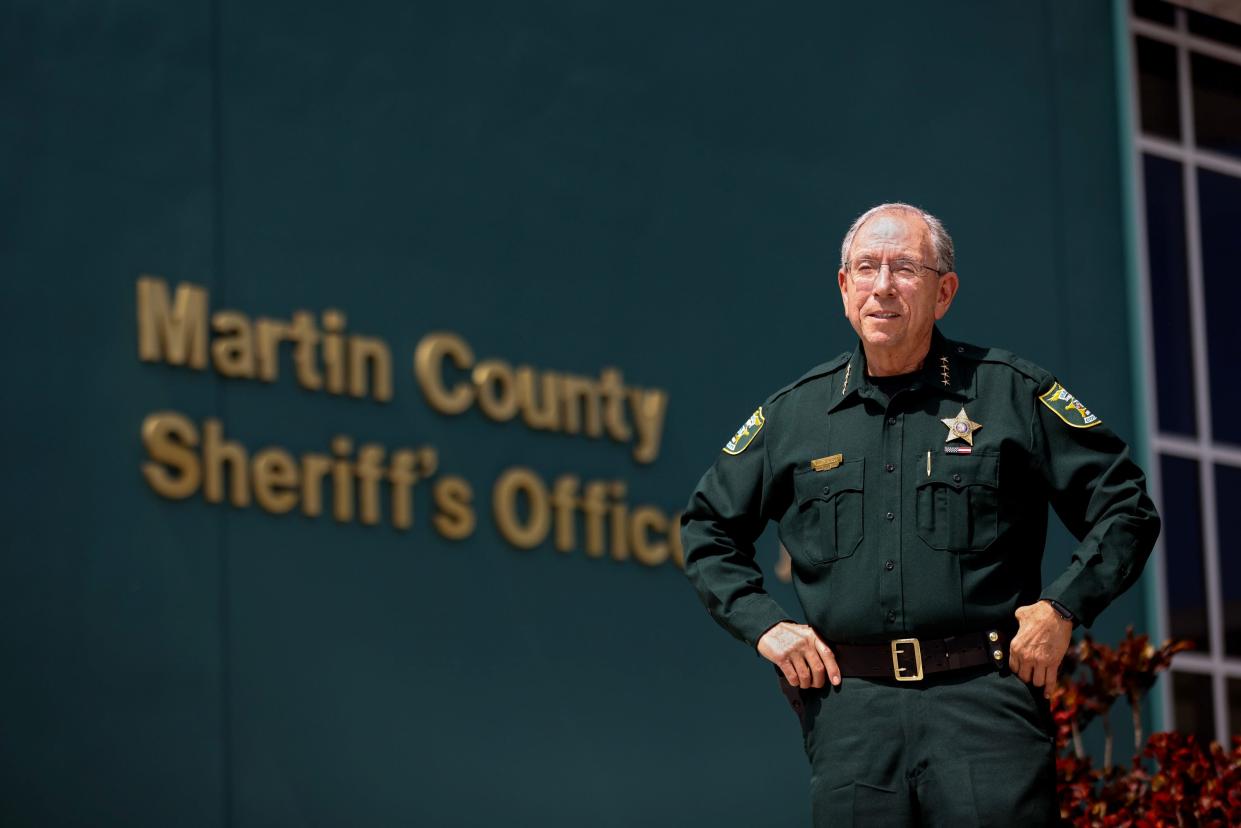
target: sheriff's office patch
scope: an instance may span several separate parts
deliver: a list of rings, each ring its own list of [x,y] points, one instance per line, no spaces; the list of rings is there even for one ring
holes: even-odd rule
[[[742,426],[723,448],[724,452],[733,455],[739,454],[746,449],[762,428],[765,422],[761,405]]]
[[[1077,428],[1088,428],[1101,424],[1101,420],[1090,412],[1085,406],[1056,381],[1051,388],[1040,397],[1040,401],[1068,425]]]

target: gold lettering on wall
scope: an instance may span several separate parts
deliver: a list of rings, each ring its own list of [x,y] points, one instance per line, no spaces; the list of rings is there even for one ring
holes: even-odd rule
[[[579,504],[584,516],[585,530],[585,553],[592,557],[603,557],[605,550],[603,524],[607,509],[606,496],[608,485],[603,481],[591,481],[586,484],[583,490],[583,496]]]
[[[229,488],[230,502],[237,507],[246,507],[249,503],[249,481],[246,473],[247,453],[239,442],[224,440],[222,423],[218,419],[208,418],[204,423],[202,456],[205,473],[204,494],[208,502],[220,502],[223,497],[226,476],[230,483]]]
[[[175,301],[170,301],[167,284],[157,277],[141,276],[137,283],[138,340],[140,360],[148,362],[164,361],[172,365],[185,365],[200,370],[205,369],[207,361],[207,291],[202,287],[188,283],[177,286]]]
[[[255,500],[265,510],[274,514],[282,514],[295,508],[297,503],[298,468],[292,456],[282,448],[268,448],[255,453],[252,463],[252,469]]]
[[[574,511],[577,506],[580,481],[577,476],[566,474],[557,478],[553,485],[551,497],[555,526],[554,547],[561,552],[569,552],[576,547],[576,537]]]
[[[318,321],[311,310],[295,309],[287,319],[250,316],[230,308],[210,313],[207,288],[186,281],[171,291],[163,278],[144,274],[136,281],[139,359],[205,371],[209,361],[221,377],[275,383],[289,367],[297,384],[310,391],[390,402],[394,393],[391,350],[382,338],[346,332],[346,315],[337,309],[325,309]],[[457,416],[476,404],[485,417],[503,423],[519,416],[528,428],[632,444],[632,455],[638,463],[650,464],[658,457],[667,410],[668,394],[661,389],[626,386],[621,370],[605,366],[596,377],[560,371],[546,371],[493,358],[476,362],[472,347],[456,333],[441,331],[425,335],[414,349],[414,375],[429,405],[438,413]]]
[[[661,511],[653,507],[645,506],[634,509],[630,523],[630,539],[634,556],[640,562],[649,566],[657,566],[663,564],[670,555],[668,544],[663,541],[651,542],[651,531],[663,535],[667,530],[667,521]]]
[[[388,481],[392,488],[391,508],[393,526],[399,529],[409,529],[413,524],[412,499],[410,495],[411,488],[418,479],[413,467],[418,456],[413,449],[403,448],[393,452],[388,472]]]
[[[261,317],[254,320],[237,310],[221,310],[211,314],[208,327],[208,293],[204,287],[187,282],[177,286],[173,299],[164,280],[154,276],[141,276],[137,283],[138,346],[140,360],[205,370],[209,359],[221,377],[277,382],[281,374],[282,352],[292,361],[293,376],[301,388],[386,402],[393,397],[392,357],[387,345],[381,338],[344,333],[345,315],[334,309],[323,311],[321,331],[311,311],[295,309],[289,320]]]
[[[196,454],[190,450],[198,445],[198,431],[189,419],[175,412],[158,412],[148,416],[142,426],[142,438],[150,460],[142,464],[142,472],[149,485],[159,494],[169,499],[183,499],[191,496],[198,490],[201,480],[201,469]]]
[[[331,454],[308,452],[297,456],[281,446],[266,446],[252,453],[238,441],[228,438],[222,422],[207,417],[200,427],[178,412],[162,411],[149,414],[142,424],[142,438],[148,458],[141,468],[144,479],[160,496],[181,500],[200,493],[205,501],[245,508],[253,500],[263,511],[280,516],[299,507],[307,519],[321,516],[327,496],[334,520],[373,526],[384,521],[384,503],[390,504],[388,519],[393,528],[404,531],[414,525],[413,494],[418,482],[437,474],[439,453],[431,446],[391,450],[373,441],[357,446],[350,435],[336,435],[330,442]],[[580,550],[589,559],[634,560],[652,568],[670,561],[683,567],[678,514],[668,515],[653,505],[628,505],[628,484],[622,480],[582,480],[574,474],[561,474],[549,488],[535,471],[519,466],[502,471],[493,488],[492,512],[503,540],[520,549],[535,549],[552,536],[554,549],[565,554]],[[444,538],[463,541],[477,529],[472,486],[462,477],[445,474],[429,487],[434,510],[430,525]]]
[[[322,513],[323,507],[322,489],[324,480],[329,474],[332,464],[332,459],[328,455],[313,453],[307,453],[302,456],[302,512],[308,517],[317,517]]]
[[[662,432],[667,409],[668,397],[667,393],[658,389],[630,389],[631,407],[635,414],[635,423],[638,434],[638,440],[634,450],[634,456],[640,463],[651,463],[657,458],[662,438]]]
[[[339,395],[345,393],[345,377],[344,338],[342,334],[346,324],[346,316],[336,309],[327,309],[321,317],[324,330],[322,349],[326,375],[325,388],[328,393]]]
[[[667,534],[670,546],[670,550],[673,562],[679,569],[684,569],[684,557],[680,529],[682,513],[677,511],[670,518],[670,523],[669,530]]]
[[[555,372],[536,373],[531,366],[519,366],[515,373],[515,380],[517,403],[524,423],[531,429],[546,431],[559,431],[561,422],[557,388],[560,378]]]
[[[309,452],[272,445],[252,449],[228,435],[221,419],[209,416],[197,422],[176,411],[157,411],[144,418],[140,435],[147,455],[140,468],[144,480],[159,496],[179,500],[200,496],[205,503],[257,508],[277,516],[300,511],[301,519],[320,519],[329,511],[333,521],[409,531],[417,521],[416,509],[429,508],[429,525],[443,538],[460,541],[472,536],[477,524],[473,486],[461,476],[437,475],[440,457],[433,446],[393,447],[339,433]],[[343,311],[295,309],[287,316],[251,316],[236,309],[211,310],[207,288],[187,281],[171,286],[159,276],[142,275],[136,285],[139,359],[204,372],[210,365],[220,377],[272,384],[291,377],[301,388],[321,394],[386,402],[394,397],[392,353],[384,338],[349,332]],[[413,377],[428,405],[439,414],[456,417],[477,406],[479,415],[497,424],[520,420],[528,429],[625,444],[636,462],[649,465],[659,457],[669,397],[663,389],[630,386],[619,368],[607,365],[593,375],[541,368],[493,357],[477,359],[471,344],[455,332],[437,331],[422,337],[413,352]],[[493,483],[491,508],[500,536],[517,549],[533,549],[549,542],[559,554],[577,553],[587,559],[683,566],[678,513],[669,515],[655,506],[629,503],[629,484],[619,479],[586,479],[562,473],[549,483],[526,465],[505,469]]]
[[[466,383],[459,383],[450,390],[443,384],[443,360],[450,359],[455,367],[465,370],[472,366],[474,359],[473,353],[463,339],[451,333],[432,333],[424,337],[416,347],[414,361],[416,378],[430,406],[442,414],[459,414],[468,409],[474,400],[473,389]]]
[[[292,313],[292,323],[288,329],[288,335],[294,343],[294,360],[296,379],[301,386],[310,390],[318,390],[322,387],[323,381],[319,369],[316,348],[320,343],[321,335],[315,325],[313,314],[303,309]]]
[[[249,321],[245,315],[234,311],[218,311],[212,315],[212,329],[216,336],[211,344],[212,360],[217,370],[221,375],[231,378],[254,378],[256,374],[253,343]]]
[[[518,400],[516,395],[514,378],[512,370],[508,364],[499,360],[487,360],[476,365],[472,373],[472,379],[477,389],[479,409],[493,421],[506,422],[514,417],[518,410]]]
[[[476,520],[474,511],[471,507],[473,492],[469,483],[461,477],[449,475],[438,479],[433,487],[433,498],[438,511],[432,520],[433,525],[442,537],[454,540],[460,540],[472,535]]]
[[[414,375],[429,405],[441,414],[454,415],[463,413],[476,403],[486,418],[505,423],[520,414],[522,421],[531,429],[598,438],[605,437],[620,443],[634,442],[633,458],[647,465],[658,457],[669,397],[663,390],[627,387],[620,369],[605,367],[597,378],[561,372],[539,371],[528,365],[513,366],[501,359],[488,359],[477,362],[470,344],[454,333],[436,332],[424,336],[415,349]],[[466,374],[449,381],[447,364]]]
[[[493,494],[493,511],[501,536],[517,548],[531,549],[542,544],[550,532],[557,552],[568,553],[578,549],[578,519],[584,528],[582,550],[587,557],[595,559],[609,558],[619,562],[632,558],[647,566],[658,566],[680,555],[679,514],[668,518],[658,507],[643,505],[631,509],[626,499],[628,487],[624,481],[593,480],[582,486],[578,476],[567,474],[555,478],[550,491],[538,475],[527,467],[512,467],[497,479]]]
[[[392,372],[390,351],[382,340],[376,338],[353,335],[349,341],[350,367],[350,395],[359,398],[365,397],[370,392],[375,399],[386,402],[392,398]]]
[[[382,465],[385,455],[385,447],[374,443],[364,444],[358,451],[355,473],[359,483],[359,517],[361,524],[374,525],[380,522],[380,483],[385,470]]]
[[[298,457],[283,447],[269,445],[251,454],[242,443],[227,438],[221,420],[207,417],[200,428],[179,412],[161,411],[146,416],[141,432],[148,459],[140,466],[144,478],[155,492],[170,499],[184,499],[200,493],[207,503],[227,502],[237,507],[247,507],[253,499],[266,513],[285,514],[301,505],[302,514],[311,519],[323,514],[325,486],[334,520],[344,523],[356,520],[364,525],[377,525],[384,520],[383,503],[390,504],[390,521],[395,529],[406,530],[413,524],[413,490],[417,482],[436,473],[439,455],[433,447],[387,449],[379,443],[364,443],[355,451],[352,437],[338,434],[331,441],[331,454],[308,452]],[[463,497],[460,485],[449,488],[441,505],[449,514],[444,535],[459,540],[474,529],[472,513],[468,514],[470,494],[467,486]]]
[[[598,384],[588,378],[570,375],[563,375],[560,382],[560,397],[563,415],[564,431],[570,434],[576,434],[584,430],[586,434],[592,437],[602,436],[602,417]]]
[[[504,472],[496,481],[493,498],[493,511],[497,527],[504,540],[521,549],[531,549],[541,544],[548,533],[550,518],[547,492],[538,476],[528,468],[514,467]],[[523,522],[519,510],[518,500],[524,500],[527,517]]]
[[[610,486],[610,493],[612,501],[609,507],[608,519],[610,530],[610,553],[613,558],[619,561],[629,557],[628,531],[628,506],[626,502],[627,486],[624,481],[614,481]]]

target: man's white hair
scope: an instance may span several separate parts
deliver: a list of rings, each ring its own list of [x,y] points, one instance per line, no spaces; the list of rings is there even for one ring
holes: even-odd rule
[[[841,266],[846,267],[848,263],[848,255],[856,234],[863,224],[876,215],[888,212],[910,212],[920,217],[928,227],[936,260],[935,268],[942,273],[955,270],[955,255],[953,241],[940,220],[931,214],[913,205],[896,202],[881,204],[871,208],[859,216],[850,227],[843,240],[841,250]]]

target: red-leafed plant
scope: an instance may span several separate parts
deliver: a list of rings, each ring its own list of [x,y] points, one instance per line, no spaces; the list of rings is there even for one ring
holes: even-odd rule
[[[1159,674],[1170,666],[1174,654],[1191,646],[1190,641],[1169,641],[1156,649],[1145,635],[1135,636],[1131,627],[1116,649],[1096,643],[1088,635],[1067,653],[1051,702],[1059,755],[1056,763],[1061,819],[1078,828],[1186,826],[1209,828],[1241,825],[1241,737],[1234,737],[1231,751],[1214,742],[1204,747],[1193,734],[1155,733],[1144,744],[1139,705]],[[1128,767],[1112,765],[1113,735],[1108,713],[1119,698],[1127,699],[1131,712],[1135,746],[1141,746]],[[1105,733],[1103,768],[1095,768],[1082,743],[1081,731],[1097,717]]]

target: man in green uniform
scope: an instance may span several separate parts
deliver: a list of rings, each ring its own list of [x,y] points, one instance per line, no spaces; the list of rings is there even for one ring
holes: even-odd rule
[[[845,237],[838,279],[844,311],[860,340],[856,350],[816,367],[766,400],[739,429],[694,491],[682,520],[686,572],[714,619],[772,663],[797,694],[810,770],[815,825],[1043,825],[1057,821],[1052,730],[1046,702],[1076,622],[1089,625],[1108,603],[1135,582],[1159,532],[1159,518],[1122,441],[1046,371],[1007,352],[949,341],[937,329],[959,287],[951,239],[937,218],[907,204],[885,204],[862,214]],[[753,544],[769,520],[777,520],[807,624],[799,624],[765,591]],[[1040,576],[1049,503],[1079,542],[1066,569],[1046,586]]]

